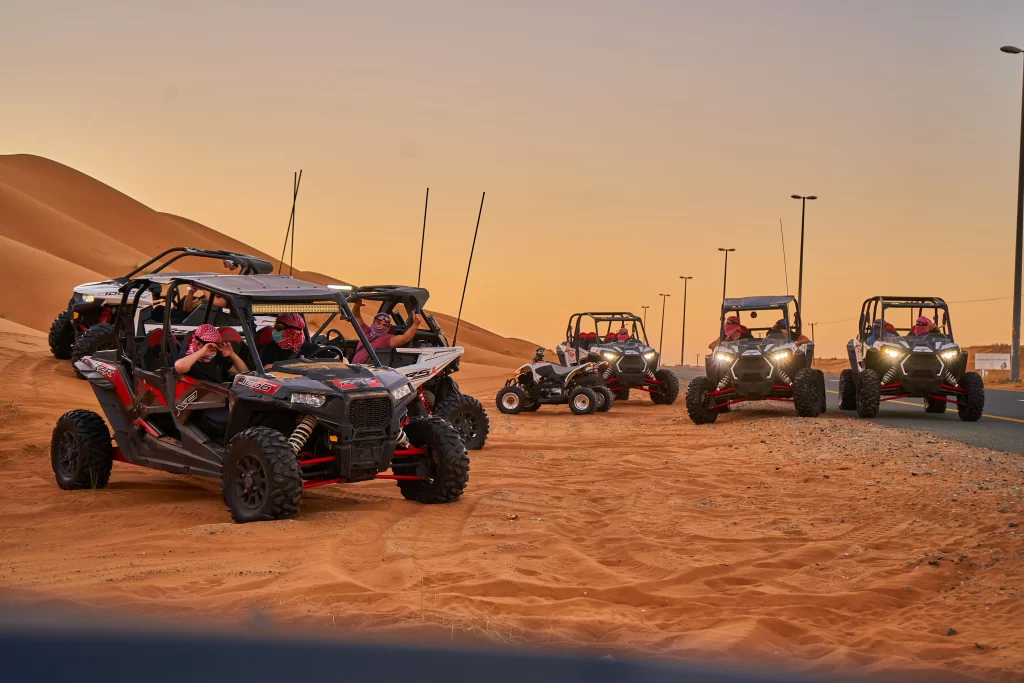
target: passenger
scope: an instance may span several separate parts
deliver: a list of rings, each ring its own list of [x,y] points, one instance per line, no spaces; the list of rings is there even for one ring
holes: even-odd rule
[[[391,334],[391,319],[387,313],[379,313],[375,315],[371,324],[367,325],[363,317],[361,299],[351,301],[351,306],[361,328],[373,349],[398,348],[407,345],[413,338],[423,322],[423,318],[418,313],[414,313],[412,322],[404,333],[397,335]],[[369,353],[360,341],[351,362],[357,364],[366,363],[369,359]]]
[[[182,308],[186,314],[191,313],[202,305],[205,301],[204,297],[197,297],[196,293],[200,291],[195,285],[189,283],[186,295],[182,303]],[[228,301],[221,295],[213,295],[213,304],[214,308],[228,308]]]
[[[882,319],[876,319],[872,325],[870,334],[865,341],[868,346],[872,345],[885,336],[890,336],[895,334],[895,327],[890,323],[885,323],[885,334],[881,336],[880,332],[882,325]]]
[[[754,338],[746,327],[740,324],[739,316],[733,315],[726,318],[725,325],[725,334],[724,341],[735,341]],[[720,344],[716,338],[708,347],[713,350]]]
[[[195,379],[219,384],[227,382],[232,375],[248,372],[248,368],[234,351],[230,343],[223,341],[219,331],[213,325],[205,324],[196,328],[186,349],[185,356],[177,360],[174,365],[175,371],[182,375],[187,375]]]
[[[911,332],[911,336],[923,336],[927,334],[938,332],[938,328],[932,323],[931,319],[921,314],[916,320]]]
[[[620,343],[627,342],[631,337],[630,333],[624,325],[619,330],[616,335],[616,341]]]
[[[262,345],[258,352],[265,369],[270,368],[275,363],[290,360],[297,358],[305,342],[305,335],[306,323],[301,315],[293,313],[284,313],[277,316],[271,340]]]

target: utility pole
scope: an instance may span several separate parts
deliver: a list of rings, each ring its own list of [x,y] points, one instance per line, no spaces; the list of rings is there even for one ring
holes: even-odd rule
[[[665,312],[666,302],[670,294],[659,294],[663,300],[663,304],[661,320],[661,329],[659,339],[659,343],[658,352],[661,353],[663,346],[663,338],[664,330]]]
[[[814,342],[815,328],[816,322],[812,322],[808,324],[810,324],[812,333],[812,340],[811,338],[812,343]]]
[[[1021,315],[1022,259],[1022,242],[1024,242],[1024,92],[1022,92],[1021,132],[1018,180],[1015,253],[1014,264],[1013,323],[1011,337],[1011,381],[1020,382],[1020,337]],[[1020,55],[1024,50],[1013,46],[1003,46],[1000,51],[1010,54]]]
[[[650,307],[646,305],[642,305],[641,308],[642,308],[644,312],[643,314],[644,326],[646,329],[646,322],[647,310]]]
[[[693,276],[679,276],[684,282],[684,298],[682,323],[681,346],[681,365],[685,366],[685,339],[686,317],[687,291],[688,281]]]

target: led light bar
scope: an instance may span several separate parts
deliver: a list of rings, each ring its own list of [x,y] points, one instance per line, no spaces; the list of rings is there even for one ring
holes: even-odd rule
[[[252,304],[252,310],[253,314],[305,313],[337,313],[341,310],[337,303],[325,303],[321,304]]]

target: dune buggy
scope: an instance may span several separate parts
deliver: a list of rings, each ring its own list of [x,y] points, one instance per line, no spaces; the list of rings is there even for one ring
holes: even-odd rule
[[[647,341],[643,320],[630,312],[585,312],[572,314],[568,322],[565,341],[556,348],[560,363],[569,366],[590,361],[598,366],[598,374],[617,400],[628,400],[631,388],[647,392],[655,404],[673,404],[679,396],[679,380],[672,371],[659,367],[660,355]],[[626,338],[619,342],[618,333],[621,328],[626,328]]]
[[[99,350],[110,350],[114,346],[113,325],[122,297],[121,286],[139,274],[147,272],[155,274],[165,270],[183,258],[197,258],[218,261],[227,269],[244,275],[272,273],[273,266],[263,259],[233,252],[184,247],[175,247],[165,251],[123,276],[107,281],[87,283],[75,287],[67,309],[59,314],[51,325],[48,337],[50,350],[55,358],[78,360]],[[159,288],[151,288],[142,298],[137,317],[146,321],[155,316],[161,320],[167,309],[159,303],[161,293]],[[182,309],[170,313],[175,322],[182,322],[187,315]]]
[[[505,414],[516,414],[537,411],[542,404],[569,404],[571,412],[576,415],[606,412],[611,408],[614,400],[612,392],[601,382],[595,365],[589,362],[570,366],[544,361],[544,348],[537,349],[533,360],[517,369],[496,396],[496,403],[499,411]]]
[[[723,302],[719,337],[716,347],[705,359],[706,376],[698,376],[689,383],[686,395],[687,412],[695,424],[713,423],[721,413],[740,402],[766,400],[792,402],[800,417],[815,417],[825,411],[825,389],[823,372],[812,368],[814,344],[800,335],[800,312],[794,296],[761,296],[727,299]],[[745,316],[748,323],[738,340],[727,340],[725,328],[727,319],[733,316],[742,324]],[[753,326],[759,315],[767,319],[763,323]]]
[[[860,417],[876,417],[883,401],[907,398],[922,398],[926,413],[944,413],[948,404],[956,404],[961,420],[976,421],[982,417],[985,398],[984,382],[976,372],[966,372],[968,356],[955,342],[947,304],[942,299],[933,297],[900,297],[876,296],[862,303],[857,336],[847,344],[851,368],[841,371],[839,387],[841,410],[856,410]],[[921,328],[914,334],[915,323],[920,316],[930,317],[931,328]]]
[[[375,285],[355,288],[347,295],[350,302],[356,299],[380,304],[374,315],[385,312],[391,319],[393,333],[400,334],[407,329],[415,313],[423,317],[427,327],[418,331],[408,346],[376,350],[377,356],[384,365],[406,376],[417,390],[419,401],[409,407],[412,416],[431,415],[445,419],[459,430],[467,449],[475,450],[483,448],[489,433],[489,418],[483,406],[477,399],[462,392],[452,376],[457,372],[464,347],[451,346],[437,320],[423,309],[430,295],[427,289],[415,287],[391,285]],[[321,325],[313,337],[321,343],[334,345],[342,349],[345,356],[351,360],[359,340],[345,337],[335,324],[336,316],[332,316]]]
[[[115,324],[115,348],[80,359],[78,369],[91,383],[106,419],[89,410],[72,410],[58,419],[51,442],[51,462],[58,485],[66,489],[104,487],[115,460],[166,471],[219,478],[225,503],[236,523],[295,517],[304,489],[333,483],[383,479],[396,480],[403,497],[424,503],[447,503],[460,498],[468,481],[469,460],[458,432],[445,421],[431,416],[409,419],[408,408],[417,395],[407,378],[391,370],[348,364],[335,349],[309,343],[306,357],[275,363],[271,372],[263,367],[256,344],[256,316],[286,313],[340,315],[351,322],[352,312],[339,290],[281,276],[208,275],[204,276],[173,276],[172,285],[193,283],[228,300],[241,319],[241,343],[250,372],[235,375],[231,384],[217,384],[179,375],[172,367],[188,346],[190,334],[176,335],[168,318],[160,329],[139,337],[133,320],[151,284],[161,284],[172,278],[152,276],[124,283]]]

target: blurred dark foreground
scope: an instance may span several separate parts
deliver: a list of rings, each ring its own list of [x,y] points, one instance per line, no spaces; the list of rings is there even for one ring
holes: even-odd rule
[[[206,629],[201,625],[119,618],[103,613],[0,605],[0,681],[23,683],[35,681],[74,681],[78,683],[189,683],[335,681],[372,681],[376,683],[541,683],[546,682],[589,683],[652,683],[685,681],[689,683],[766,683],[774,681],[824,681],[796,675],[726,671],[656,662],[530,653],[399,646],[301,638],[259,629],[231,631]]]

